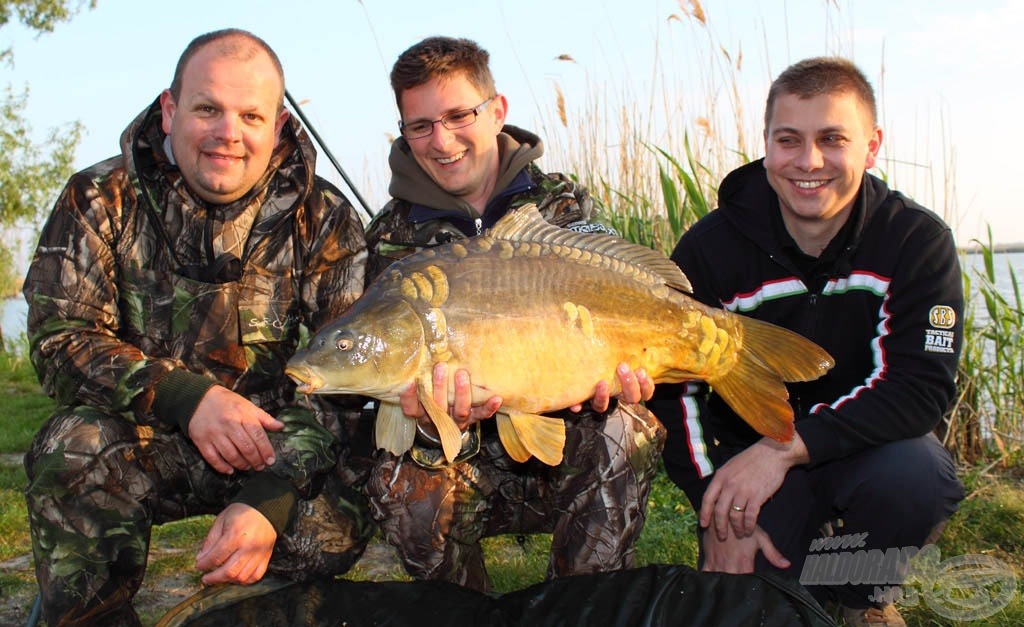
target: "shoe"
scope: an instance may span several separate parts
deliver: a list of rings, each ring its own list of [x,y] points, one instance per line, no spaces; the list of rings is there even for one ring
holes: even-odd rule
[[[903,619],[895,605],[889,604],[879,608],[871,607],[866,609],[842,607],[842,613],[845,624],[849,627],[907,627],[907,623]]]

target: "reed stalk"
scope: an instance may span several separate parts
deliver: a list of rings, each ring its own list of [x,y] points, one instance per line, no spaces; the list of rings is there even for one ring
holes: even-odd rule
[[[589,81],[578,103],[555,81],[555,104],[536,125],[545,133],[549,168],[575,173],[599,203],[602,219],[627,239],[669,254],[685,229],[717,206],[717,185],[728,172],[751,159],[751,150],[760,146],[761,120],[748,121],[741,86],[751,84],[744,76],[742,48],[723,45],[716,36],[710,18],[697,0],[679,1],[680,12],[670,15],[667,29],[686,29],[682,40],[689,42],[687,71],[682,72],[673,67],[671,55],[657,54],[659,66],[644,81],[627,81],[610,86]],[[1020,461],[1024,437],[1024,322],[1020,285],[1011,269],[1011,297],[1005,297],[996,284],[991,236],[987,246],[982,245],[983,271],[964,273],[966,303],[964,347],[956,402],[937,431],[953,454],[967,463],[995,459]],[[905,178],[923,205],[935,208],[949,224],[956,224],[956,154],[948,135],[948,121],[940,115],[942,159],[937,165],[896,154],[898,150],[924,150],[915,140],[906,144],[903,129],[885,129],[887,140],[878,174],[897,190]],[[878,86],[879,109],[885,114],[884,83]]]

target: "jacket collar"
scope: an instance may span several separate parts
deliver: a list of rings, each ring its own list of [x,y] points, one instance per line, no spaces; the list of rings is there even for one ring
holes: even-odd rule
[[[768,182],[763,158],[735,169],[723,181],[719,190],[719,207],[726,219],[737,229],[766,252],[773,255],[783,253],[780,238],[776,237],[776,229],[781,221],[778,197]],[[845,245],[835,252],[840,260],[849,257],[858,245],[866,227],[889,193],[888,186],[880,179],[866,172],[847,224],[838,233],[826,250],[831,252],[844,239]]]
[[[120,140],[123,162],[129,174],[133,174],[148,187],[172,187],[189,205],[204,207],[208,204],[189,191],[178,168],[169,152],[169,141],[161,126],[162,115],[158,97],[150,106],[136,117],[123,132]],[[281,131],[281,138],[274,150],[266,171],[250,192],[234,202],[222,206],[230,213],[234,207],[243,207],[266,196],[266,190],[274,178],[278,180],[277,185],[288,184],[296,190],[311,190],[315,172],[315,149],[296,118],[292,115]],[[277,207],[276,210],[285,210],[290,207]]]
[[[389,158],[389,164],[392,172],[389,193],[392,197],[435,210],[437,217],[451,215],[458,216],[472,224],[477,217],[485,216],[497,197],[515,184],[522,171],[544,153],[541,140],[534,134],[510,125],[505,125],[497,137],[500,157],[499,170],[496,182],[495,195],[490,199],[483,213],[478,215],[477,211],[462,199],[452,196],[436,184],[415,160],[407,141],[402,136],[393,142]]]
[[[528,168],[523,168],[514,177],[509,184],[489,201],[481,218],[481,228],[488,228],[498,221],[506,211],[507,205],[503,201],[512,196],[532,189],[536,186],[529,174]],[[462,211],[440,209],[417,203],[411,203],[409,214],[409,220],[414,223],[421,223],[439,219],[450,222],[458,227],[464,234],[471,235],[476,234],[475,220],[468,218]]]

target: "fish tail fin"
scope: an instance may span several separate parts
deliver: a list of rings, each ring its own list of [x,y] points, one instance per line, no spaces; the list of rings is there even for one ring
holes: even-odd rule
[[[790,442],[794,433],[794,416],[785,382],[814,380],[823,375],[835,364],[832,357],[822,348],[798,334],[772,324],[750,318],[743,318],[743,337],[737,363],[725,375],[708,381],[716,392],[746,421],[759,433],[781,442]]]
[[[418,399],[426,411],[438,432],[442,445],[443,454],[448,462],[453,462],[460,451],[462,442],[460,429],[448,412],[435,402],[432,395],[433,386],[431,377],[427,376],[417,380],[417,387]]]
[[[786,382],[812,381],[824,375],[835,363],[830,354],[815,343],[795,332],[773,324],[752,318],[743,318],[743,350],[751,353]]]
[[[548,465],[555,466],[562,462],[565,439],[565,424],[563,419],[510,410],[500,412],[497,417],[499,436],[505,449],[514,460],[521,462],[526,461],[531,455]]]
[[[401,455],[412,447],[415,439],[416,427],[415,421],[405,416],[399,404],[382,401],[378,409],[375,425],[375,431],[376,447],[382,448],[395,455]]]

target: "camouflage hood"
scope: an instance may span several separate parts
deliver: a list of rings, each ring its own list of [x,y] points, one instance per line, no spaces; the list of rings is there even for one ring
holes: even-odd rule
[[[300,322],[314,328],[342,312],[358,295],[362,288],[363,266],[353,262],[365,247],[361,229],[347,202],[334,187],[314,176],[315,151],[296,120],[286,123],[265,174],[249,193],[234,202],[215,206],[204,202],[191,193],[165,145],[159,102],[155,100],[121,134],[122,154],[79,172],[70,179],[44,230],[24,288],[30,307],[28,327],[33,347],[33,360],[49,393],[60,392],[59,402],[91,405],[121,411],[132,405],[138,420],[147,421],[157,385],[172,371],[186,372],[218,382],[253,399],[270,412],[278,409],[291,394],[291,384],[283,374],[283,366],[297,343]],[[76,338],[84,329],[96,330],[85,338]],[[71,256],[69,250],[90,252]]]
[[[405,138],[400,136],[392,145],[389,161],[393,176],[388,191],[392,197],[441,210],[459,213],[471,218],[478,218],[478,212],[466,202],[449,194],[437,185],[417,163]],[[506,124],[497,137],[500,157],[498,178],[495,185],[495,192],[504,190],[523,169],[543,155],[543,146],[539,137],[525,130]]]
[[[164,194],[172,190],[185,204],[202,207],[208,204],[189,191],[170,152],[169,137],[162,130],[162,114],[158,98],[128,125],[120,137],[123,165],[129,177],[140,181],[149,198],[151,206],[160,210],[167,206]],[[276,209],[287,211],[300,204],[304,196],[312,187],[315,170],[315,149],[296,119],[292,116],[281,130],[281,136],[264,174],[249,193],[224,207],[224,213],[229,216],[246,207],[260,205],[268,186],[275,177],[296,193],[286,195],[290,201],[285,207],[275,201]],[[263,217],[268,216],[264,207]]]

